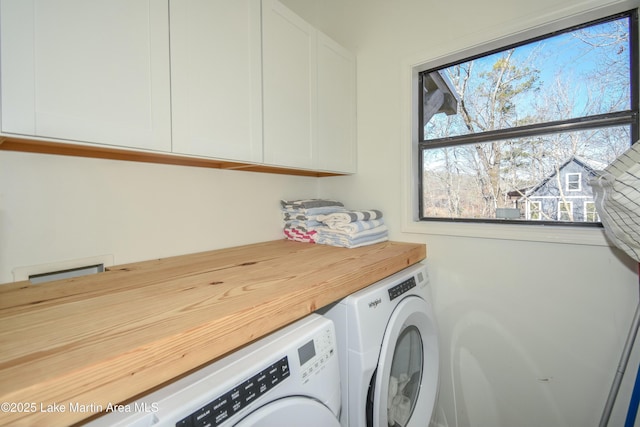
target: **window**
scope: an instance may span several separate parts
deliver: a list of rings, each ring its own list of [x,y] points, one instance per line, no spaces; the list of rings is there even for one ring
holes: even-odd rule
[[[538,221],[542,219],[541,209],[542,210],[541,202],[537,201],[528,201],[528,219],[530,220],[534,220]]]
[[[567,173],[566,178],[566,190],[569,191],[580,191],[581,189],[581,173]]]
[[[585,183],[639,138],[638,111],[638,37],[637,12],[635,10],[581,25],[421,72],[418,80],[419,216],[422,220],[516,223],[600,225],[587,208],[593,201],[592,188]],[[581,209],[574,214],[574,200]]]
[[[584,205],[585,215],[585,221],[590,222],[599,222],[600,220],[599,216],[597,213],[595,202],[591,201],[586,201]]]
[[[559,202],[558,205],[558,220],[561,221],[573,221],[573,206],[572,202]]]

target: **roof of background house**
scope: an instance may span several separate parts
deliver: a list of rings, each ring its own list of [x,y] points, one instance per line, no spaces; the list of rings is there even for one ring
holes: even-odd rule
[[[572,162],[576,163],[591,175],[596,175],[597,171],[607,166],[601,162],[590,160],[581,159],[576,156],[572,156],[561,165],[553,172],[534,186],[527,189],[526,192],[520,193],[520,199],[524,198],[534,193],[542,187],[554,177],[555,177],[557,173],[563,169]],[[511,197],[524,190],[513,190],[507,194]]]

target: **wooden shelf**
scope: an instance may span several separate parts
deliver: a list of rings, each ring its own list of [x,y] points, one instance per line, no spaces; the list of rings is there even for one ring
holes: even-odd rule
[[[315,177],[325,177],[346,175],[341,173],[327,172],[273,166],[186,156],[177,154],[114,148],[97,145],[67,143],[63,142],[55,142],[33,139],[0,136],[0,150],[82,157],[164,164],[245,171]]]

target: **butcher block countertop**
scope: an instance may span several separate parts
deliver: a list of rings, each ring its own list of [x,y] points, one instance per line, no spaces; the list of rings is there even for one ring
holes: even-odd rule
[[[427,249],[421,244],[390,242],[352,249],[279,240],[225,249],[111,267],[104,273],[36,285],[23,282],[0,285],[0,425],[29,425],[44,426],[71,425],[166,382],[198,367],[425,258]]]

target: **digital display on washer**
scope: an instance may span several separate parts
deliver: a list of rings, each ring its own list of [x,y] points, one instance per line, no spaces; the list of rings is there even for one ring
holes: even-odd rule
[[[302,366],[316,355],[315,345],[313,339],[299,348],[298,352],[300,360],[300,365]]]

